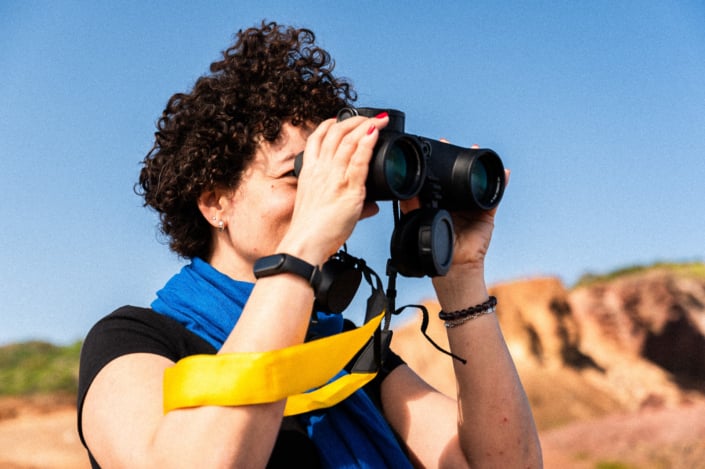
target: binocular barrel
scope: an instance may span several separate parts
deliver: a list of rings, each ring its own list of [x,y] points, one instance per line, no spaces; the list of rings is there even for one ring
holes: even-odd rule
[[[344,108],[338,114],[338,121],[358,115],[372,117],[386,111],[390,120],[387,126],[380,131],[373,153],[366,182],[367,199],[375,201],[392,200],[405,200],[418,197],[421,207],[403,215],[395,226],[390,245],[391,256],[390,263],[399,274],[409,277],[437,276],[446,274],[452,262],[454,239],[454,228],[450,211],[490,210],[499,204],[504,192],[506,176],[503,163],[498,154],[490,149],[465,148],[437,140],[405,133],[404,126],[405,116],[403,112],[392,109],[366,108]],[[296,156],[294,171],[298,177],[303,163],[303,152]]]
[[[404,133],[404,112],[392,109],[362,108],[345,108],[338,113],[339,121],[357,115],[372,117],[383,111],[388,113],[390,121],[387,127],[381,130],[370,165],[367,181],[367,197],[371,200],[406,200],[421,194],[431,194],[438,202],[438,207],[453,210],[493,209],[500,201],[505,187],[505,175],[503,163],[497,153],[489,149],[464,148],[444,142]]]

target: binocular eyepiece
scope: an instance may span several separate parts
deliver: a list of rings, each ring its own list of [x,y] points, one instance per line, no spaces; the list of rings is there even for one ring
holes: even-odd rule
[[[339,121],[358,115],[372,118],[382,112],[388,112],[390,122],[380,133],[370,164],[366,183],[367,199],[375,201],[419,199],[421,207],[404,215],[395,228],[391,244],[391,263],[402,276],[415,277],[444,275],[450,267],[453,250],[453,226],[449,211],[490,210],[499,204],[503,195],[505,184],[505,173],[503,164],[498,154],[489,149],[464,148],[440,141],[405,133],[405,113],[392,109],[346,107],[337,116]],[[303,154],[298,154],[295,163],[295,172],[298,176],[303,163]]]

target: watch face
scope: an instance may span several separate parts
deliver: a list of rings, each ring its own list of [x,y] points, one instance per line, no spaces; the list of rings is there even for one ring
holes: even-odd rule
[[[266,277],[282,273],[291,273],[299,276],[305,279],[310,283],[314,282],[318,269],[314,266],[302,260],[290,255],[282,253],[264,257],[257,260],[254,265],[253,271],[256,278]]]
[[[272,273],[277,271],[284,263],[286,257],[282,254],[277,254],[275,255],[267,256],[259,259],[255,262],[254,269],[255,276],[267,273]]]

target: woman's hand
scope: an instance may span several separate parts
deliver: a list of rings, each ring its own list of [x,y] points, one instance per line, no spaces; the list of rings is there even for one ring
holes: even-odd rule
[[[484,266],[484,260],[488,251],[494,227],[494,223],[497,207],[487,211],[459,211],[451,214],[454,226],[454,252],[451,270],[466,268],[483,270]],[[420,207],[420,203],[417,198],[399,202],[403,214]],[[509,170],[505,170],[506,182],[508,184],[510,174]]]
[[[360,219],[374,215],[379,210],[375,203],[366,201],[365,183],[372,154],[379,135],[379,130],[387,125],[389,118],[384,114],[374,118],[354,117],[340,122],[330,119],[320,124],[307,140],[302,169],[299,177],[295,204],[290,227],[286,240],[296,236],[320,252],[323,257],[313,260],[322,261],[335,252],[347,239]]]
[[[433,278],[434,287],[443,308],[449,310],[464,308],[473,301],[480,303],[486,300],[487,293],[484,278],[484,262],[489,248],[494,227],[494,223],[497,207],[487,211],[478,210],[468,211],[458,211],[451,214],[454,227],[454,249],[451,267],[446,275]],[[400,202],[401,211],[406,213],[419,207],[419,200],[415,199]],[[505,169],[505,186],[509,181],[510,171]],[[479,148],[476,144],[471,148]]]
[[[454,212],[452,216],[455,229],[455,238],[454,247],[453,266],[459,266],[473,268],[483,268],[484,264],[484,260],[488,251],[494,227],[494,222],[498,207],[496,207],[488,211]],[[505,170],[505,184],[509,182],[510,170]]]

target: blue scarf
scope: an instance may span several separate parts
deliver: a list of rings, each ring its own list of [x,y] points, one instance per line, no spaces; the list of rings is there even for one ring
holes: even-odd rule
[[[359,390],[347,399],[333,407],[304,414],[298,416],[309,436],[318,449],[323,467],[330,468],[411,468],[410,462],[401,449],[388,424],[364,391]],[[219,349],[234,327],[255,284],[247,282],[236,281],[218,271],[201,259],[195,257],[192,262],[171,278],[157,294],[157,298],[151,305],[153,310],[177,320],[189,330]],[[343,331],[343,317],[338,314],[319,314],[317,323],[311,323],[309,332],[318,337],[327,336]]]

